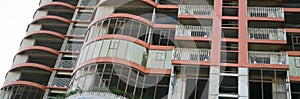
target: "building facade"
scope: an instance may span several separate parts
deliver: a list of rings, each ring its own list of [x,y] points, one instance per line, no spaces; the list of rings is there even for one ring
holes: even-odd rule
[[[16,54],[12,67],[7,73],[5,82],[1,89],[0,99],[60,99],[65,98],[69,99],[104,98],[164,99],[300,99],[300,42],[300,1],[294,0],[40,0],[40,6],[33,15],[33,20],[28,26],[27,33],[20,45],[20,51]]]

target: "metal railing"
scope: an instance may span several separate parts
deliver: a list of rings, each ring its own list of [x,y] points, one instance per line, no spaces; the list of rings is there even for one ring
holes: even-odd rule
[[[82,99],[80,98],[89,99],[128,99],[128,98],[121,96],[116,95],[112,93],[104,92],[84,92],[82,93],[73,95],[66,98],[67,99]]]
[[[287,53],[283,52],[263,52],[249,51],[248,54],[249,55],[248,58],[249,56],[248,61],[249,63],[262,64],[288,64],[288,60],[287,62],[288,58]]]
[[[213,6],[209,5],[179,5],[179,9],[178,14],[193,15],[212,15],[215,13],[213,13],[214,11]]]
[[[200,61],[209,61],[210,59],[210,49],[200,49],[184,48],[177,48],[173,50],[173,59],[178,60],[185,60]]]
[[[86,34],[87,28],[85,27],[73,27],[70,33],[71,35],[80,36],[84,36],[85,32]]]
[[[278,29],[262,28],[248,28],[249,39],[261,39],[276,40],[286,40],[286,33],[285,29]]]
[[[211,35],[212,31],[212,27],[210,26],[194,26],[184,25],[186,26],[182,25],[178,25],[176,28],[176,30],[175,35],[178,36],[187,36],[202,37],[209,37]]]
[[[71,80],[70,78],[61,78],[55,77],[53,80],[52,84],[50,85],[53,86],[66,87],[68,86]]]
[[[74,60],[60,60],[58,67],[59,68],[72,68],[76,65],[76,61]]]
[[[81,12],[79,13],[78,13],[75,20],[90,20],[92,17],[92,13],[88,12]]]
[[[284,18],[284,10],[283,8],[275,7],[248,7],[248,16],[253,17],[265,17],[280,18]]]
[[[64,47],[64,51],[72,51],[79,52],[83,44],[79,44],[73,43],[71,44],[66,44],[65,49]]]
[[[82,6],[96,6],[100,0],[82,0],[81,4],[79,5]]]

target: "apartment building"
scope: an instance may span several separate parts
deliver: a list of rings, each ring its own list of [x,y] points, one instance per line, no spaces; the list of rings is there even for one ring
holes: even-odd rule
[[[16,55],[11,68],[7,73],[5,82],[1,89],[0,99],[59,99],[63,98],[72,99],[106,98],[162,99],[300,99],[300,1],[294,0],[40,0],[40,6],[34,14],[33,20],[28,26],[27,33],[20,45],[20,50]]]

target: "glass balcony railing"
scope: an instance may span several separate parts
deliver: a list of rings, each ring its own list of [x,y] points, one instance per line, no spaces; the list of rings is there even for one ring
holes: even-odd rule
[[[66,98],[67,99],[128,99],[128,98],[121,96],[116,95],[112,93],[104,92],[84,92],[82,93],[73,95]]]
[[[74,43],[72,44],[68,44],[65,46],[64,51],[68,51],[66,52],[73,51],[71,52],[75,51],[73,52],[79,52],[82,46],[82,44],[78,44]]]
[[[284,10],[283,8],[275,7],[248,7],[248,16],[251,17],[264,17],[279,18],[284,18]]]
[[[249,54],[248,58],[249,56],[248,61],[249,63],[260,64],[288,64],[287,58],[288,58],[287,54],[284,52],[263,52],[249,51],[248,54]]]
[[[179,25],[176,27],[176,31],[175,35],[178,36],[184,36],[199,37],[209,37],[212,32],[212,27],[210,26],[189,26]]]
[[[213,11],[213,6],[209,5],[179,5],[179,9],[178,14],[189,15],[210,15],[210,16],[214,14],[213,12],[214,10]]]
[[[50,85],[52,86],[65,87],[67,87],[69,84],[71,79],[69,78],[61,78],[55,77],[53,80],[52,84]]]
[[[200,49],[184,48],[177,48],[173,50],[173,59],[176,60],[184,60],[199,61],[209,61],[210,59],[210,49]]]
[[[275,40],[286,40],[286,33],[285,29],[277,29],[261,28],[248,28],[249,38],[250,39],[260,39]]]
[[[74,60],[60,60],[60,62],[58,66],[58,68],[72,68],[76,65],[76,61]]]

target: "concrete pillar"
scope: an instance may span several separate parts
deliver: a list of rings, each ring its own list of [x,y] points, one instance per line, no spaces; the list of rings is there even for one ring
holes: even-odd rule
[[[209,85],[209,99],[218,99],[219,91],[220,82],[219,81],[220,77],[219,76],[220,70],[220,66],[211,66],[210,69]]]
[[[248,99],[248,89],[249,91],[248,86],[249,84],[247,83],[249,82],[248,79],[248,68],[239,67],[239,71],[238,84],[238,93],[239,99]]]

